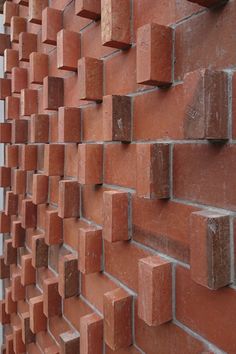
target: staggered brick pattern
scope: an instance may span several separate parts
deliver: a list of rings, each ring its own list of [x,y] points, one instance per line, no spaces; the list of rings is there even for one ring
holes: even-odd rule
[[[0,169],[0,186],[5,190],[5,206],[0,215],[0,227],[4,248],[0,261],[0,277],[4,284],[4,296],[0,304],[0,321],[5,326],[2,353],[93,354],[236,354],[236,315],[235,250],[234,231],[236,227],[236,145],[236,37],[235,33],[236,1],[193,0],[14,0],[3,3],[5,33],[0,35],[0,53],[4,58],[5,77],[0,79],[0,99],[5,101],[5,114],[0,125],[0,142],[5,144],[5,164]]]

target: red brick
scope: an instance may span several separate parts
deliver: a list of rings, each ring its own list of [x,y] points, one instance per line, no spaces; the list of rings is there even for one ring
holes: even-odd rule
[[[26,192],[26,178],[27,176],[25,171],[18,169],[14,169],[12,175],[13,182],[12,183],[12,190],[14,194],[25,194]]]
[[[10,143],[11,141],[12,131],[12,127],[11,123],[0,123],[0,142],[3,143]]]
[[[79,143],[81,140],[81,111],[79,108],[73,107],[60,107],[58,111],[58,141],[61,142]]]
[[[11,168],[3,166],[0,166],[0,187],[3,188],[11,187]]]
[[[16,215],[18,211],[18,195],[13,195],[15,194],[11,191],[7,191],[6,193],[5,200],[5,214],[10,216],[12,215]]]
[[[79,182],[68,180],[64,180],[59,182],[59,189],[58,210],[58,216],[62,218],[64,218],[79,217],[80,213],[80,187],[78,183]]]
[[[11,73],[13,68],[18,66],[19,64],[19,54],[18,50],[10,49],[5,49],[4,54],[4,69],[5,73]],[[13,5],[15,5],[14,2]],[[6,1],[5,3],[7,3]]]
[[[10,278],[10,266],[6,265],[4,262],[4,256],[0,256],[0,279],[5,279]]]
[[[73,71],[77,71],[77,68],[78,60],[81,56],[81,49],[80,51],[81,43],[81,34],[76,32],[63,29],[57,33],[57,65],[58,69],[68,70]]]
[[[12,142],[13,144],[17,144],[21,143],[23,144],[27,142],[28,136],[28,121],[25,119],[22,119],[18,120],[13,120],[12,125]]]
[[[5,307],[6,307],[5,301],[3,300],[1,300],[0,303],[0,323],[3,325],[10,323],[10,315],[6,313]]]
[[[111,242],[124,241],[129,239],[128,214],[128,193],[124,192],[116,191],[105,191],[103,195],[103,238],[108,241]]]
[[[78,155],[78,145],[75,143],[71,144],[66,144],[65,147],[65,158],[64,175],[68,177],[72,177],[76,179],[77,177],[77,164],[74,163],[74,159],[76,159],[77,161]]]
[[[24,247],[25,243],[25,231],[23,227],[22,229],[21,223],[22,222],[17,220],[12,222],[12,228],[11,232],[12,236],[12,246],[15,248]]]
[[[80,184],[102,184],[103,180],[103,144],[79,144],[78,149],[78,180]]]
[[[23,286],[27,286],[33,284],[35,284],[36,280],[36,272],[32,264],[32,255],[30,254],[26,254],[21,256],[21,282]]]
[[[11,22],[12,15],[13,16],[18,16],[19,14],[19,5],[11,2],[12,1],[5,1],[3,5],[3,24],[6,26],[10,26]]]
[[[33,185],[32,202],[37,205],[38,204],[42,204],[47,203],[48,197],[48,186],[49,180],[48,176],[46,176],[42,174],[34,174],[33,177]]]
[[[139,262],[138,294],[138,316],[150,326],[157,326],[172,320],[172,272],[171,263],[157,256],[151,256],[140,260]]]
[[[103,302],[104,312],[104,339],[106,344],[114,351],[123,348],[127,347],[132,344],[132,318],[131,320],[132,312],[132,297],[126,292],[122,288],[118,288],[104,294]]]
[[[60,339],[61,354],[71,354],[71,353],[75,354],[79,354],[80,352],[80,337],[79,333],[74,331],[75,330],[70,330],[70,331],[62,333],[59,337]]]
[[[63,145],[55,144],[47,144],[45,145],[44,158],[44,170],[46,175],[49,176],[63,176],[64,172],[64,147]]]
[[[16,302],[20,301],[25,299],[25,288],[21,283],[21,274],[18,272],[12,274],[12,300]]]
[[[228,100],[228,78],[227,73],[221,71],[203,70],[200,70],[193,72],[186,75],[184,80],[185,90],[184,92],[187,103],[186,107],[184,125],[184,134],[186,139],[212,139],[217,140],[224,139],[228,139],[228,117],[229,113]],[[189,87],[193,87],[195,89],[189,90]]]
[[[79,233],[79,270],[84,274],[88,274],[102,271],[102,263],[101,265],[102,257],[102,230],[79,228]]]
[[[103,98],[103,137],[104,141],[116,141],[131,142],[131,98],[127,96],[109,95],[104,97]]]
[[[78,60],[78,76],[80,79],[78,83],[79,97],[82,100],[94,101],[98,101],[98,102],[102,101],[103,93],[103,61],[95,58],[85,57]]]
[[[30,328],[30,317],[29,312],[26,312],[21,314],[21,318],[22,332],[22,339],[23,343],[27,345],[31,343],[35,342],[35,336],[32,332]]]
[[[6,305],[5,306],[7,307],[5,307],[7,314],[12,314],[17,312],[17,303],[12,300],[12,291],[11,287],[7,287],[5,290],[5,301]]]
[[[0,33],[0,55],[2,56],[4,55],[4,51],[9,48],[10,48],[10,36],[8,34]]]
[[[226,286],[230,283],[230,248],[229,215],[212,212],[207,210],[203,211],[192,213],[191,218],[191,228],[190,232],[191,242],[190,264],[191,270],[191,276],[194,281],[201,285],[213,290]]]
[[[43,108],[49,110],[58,110],[58,108],[64,105],[64,82],[63,78],[48,76],[43,79]]]
[[[6,239],[8,240],[4,240],[4,261],[6,265],[16,264],[17,262],[17,251],[12,245],[12,240],[10,239]]]
[[[12,93],[20,93],[22,89],[27,88],[28,72],[26,68],[24,68],[14,67],[12,70]],[[9,93],[8,96],[10,95]]]
[[[37,50],[37,35],[32,33],[23,32],[19,34],[19,60],[28,62],[29,61],[29,57],[32,52],[36,52]]]
[[[62,311],[61,297],[60,296],[58,290],[58,278],[54,277],[53,278],[49,278],[45,280],[44,279],[43,290],[44,295],[43,300],[43,310],[46,317],[49,318],[55,316],[60,316]]]
[[[29,0],[29,22],[39,24],[43,23],[42,22],[42,12],[44,8],[48,6],[48,0],[40,0],[42,1],[34,0]]]
[[[22,329],[20,325],[16,325],[18,326],[13,326],[13,346],[15,353],[24,353],[26,349],[25,345],[22,340]]]
[[[5,98],[5,118],[6,120],[10,120],[19,119],[20,117],[20,101],[19,97],[9,96]]]
[[[5,148],[5,165],[8,167],[18,167],[18,145],[6,145]]]
[[[32,237],[32,263],[33,267],[38,268],[43,267],[47,267],[48,263],[48,247],[45,243],[44,236],[42,235],[37,235]]]
[[[24,89],[22,90],[21,91],[21,115],[25,116],[29,116],[32,114],[37,113],[38,109],[38,92],[37,90],[29,89]]]
[[[42,12],[42,42],[45,43],[49,44],[56,45],[57,35],[57,33],[61,30],[63,25],[62,16],[62,11],[53,8],[47,7]]]
[[[17,3],[23,6],[27,6],[28,8],[29,0],[16,0]]]
[[[35,143],[48,143],[49,139],[49,115],[45,114],[34,114],[31,116],[30,125],[30,142]]]
[[[26,229],[27,228],[35,228],[37,225],[37,209],[36,205],[33,204],[31,199],[24,199],[22,202],[22,227]]]
[[[47,245],[50,245],[61,244],[63,240],[63,229],[62,220],[58,215],[58,214],[57,210],[46,210],[45,221],[45,241]]]
[[[221,3],[225,4],[224,3],[228,1],[226,0],[188,0],[188,1],[199,4],[200,5],[205,7],[209,7],[220,4]]]
[[[29,144],[25,145],[22,145],[20,151],[20,166],[23,170],[28,171],[32,171],[37,169],[37,156],[38,150],[37,145]]]
[[[75,14],[78,16],[94,20],[98,20],[100,18],[101,14],[101,0],[76,0],[75,3]]]
[[[0,81],[0,100],[4,100],[6,97],[11,95],[11,81],[12,80],[8,79],[1,78]]]
[[[6,353],[9,354],[7,353],[11,354],[14,354],[13,345],[13,334],[9,334],[7,335],[6,336]]]
[[[47,329],[47,319],[43,312],[43,296],[36,296],[38,297],[34,297],[29,300],[29,304],[30,324],[30,328],[33,333],[36,334]]]
[[[93,313],[88,315],[80,317],[80,352],[86,354],[99,354],[102,352],[103,344],[103,321],[100,316],[99,316],[95,313]]]
[[[6,215],[2,210],[0,213],[0,232],[3,233],[9,233],[10,231],[11,220],[9,215]]]
[[[59,275],[59,283],[58,288],[60,296],[64,299],[69,298],[75,296],[79,293],[79,281],[78,262],[77,257],[71,254],[72,255],[66,255],[62,257],[59,261],[59,267],[58,271]]]
[[[48,55],[43,53],[36,52],[32,52],[29,56],[29,78],[31,83],[42,84],[43,84],[43,80],[47,75],[48,77],[48,68],[49,64]]]
[[[27,32],[27,22],[25,18],[17,16],[12,16],[11,19],[10,30],[11,28],[11,41],[14,42],[19,42],[19,36],[21,32]]]

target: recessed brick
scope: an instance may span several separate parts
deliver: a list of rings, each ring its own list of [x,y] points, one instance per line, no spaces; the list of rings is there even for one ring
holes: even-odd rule
[[[12,191],[8,191],[6,192],[5,203],[5,214],[8,215],[17,215],[18,211],[18,195],[15,195]]]
[[[11,47],[10,42],[10,36],[8,34],[0,33],[0,55],[2,56],[4,55],[4,51],[9,48]]]
[[[45,43],[49,44],[56,45],[57,37],[57,33],[62,29],[63,25],[62,11],[53,8],[47,7],[42,12],[42,42]]]
[[[12,291],[11,287],[7,287],[5,290],[5,309],[7,313],[8,314],[12,314],[17,312],[17,302],[16,302],[12,300]]]
[[[60,296],[63,298],[69,298],[78,295],[79,291],[79,281],[78,262],[77,257],[71,254],[72,255],[66,255],[61,257],[59,261],[59,266],[58,270],[59,276],[59,284],[58,288]]]
[[[5,148],[5,165],[8,167],[18,167],[18,145],[6,145]],[[0,130],[1,132],[1,128]]]
[[[46,210],[45,221],[45,241],[47,245],[50,245],[61,244],[63,240],[63,225],[62,220],[58,215],[58,214],[57,210]]]
[[[78,76],[80,79],[78,83],[78,87],[79,97],[81,100],[96,101],[101,102],[103,97],[103,61],[95,58],[85,57],[78,60]]]
[[[72,353],[75,354],[79,354],[80,352],[80,337],[79,333],[74,331],[75,330],[70,330],[70,331],[62,333],[59,337],[60,339],[60,344],[61,354],[68,354]]]
[[[25,243],[25,230],[26,229],[22,228],[21,221],[17,220],[12,222],[12,228],[11,232],[12,236],[12,246],[15,248],[24,247]]]
[[[121,49],[125,49],[131,45],[131,28],[130,23],[131,15],[130,11],[131,9],[130,0],[101,0],[101,30],[102,44],[106,46]]]
[[[42,1],[34,0],[29,0],[29,22],[39,24],[43,23],[42,22],[42,12],[48,5],[48,0],[40,0]]]
[[[222,71],[206,70],[198,70],[186,75],[184,79],[184,93],[186,102],[186,106],[184,124],[184,134],[186,139],[209,139],[216,140],[227,139],[229,138],[228,127],[228,120],[229,112],[228,99],[229,95],[228,88],[228,74]]]
[[[5,264],[4,261],[4,256],[0,256],[0,279],[5,279],[10,278],[10,266]]]
[[[25,344],[23,343],[22,338],[22,329],[21,325],[15,325],[17,326],[13,326],[13,344],[14,352],[17,353],[24,353],[26,350]]]
[[[26,68],[24,68],[14,67],[12,70],[12,93],[20,93],[22,89],[23,89],[27,88],[28,82],[27,83],[28,77],[28,72]],[[11,95],[11,93],[7,95],[7,96]]]
[[[46,317],[49,318],[55,316],[60,316],[62,312],[62,304],[61,297],[58,291],[58,278],[56,277],[52,277],[54,278],[49,278],[44,280],[43,287],[43,295],[44,293],[43,300],[43,310]]]
[[[37,205],[38,204],[42,204],[47,203],[48,199],[48,190],[49,180],[48,176],[46,176],[42,174],[34,174],[33,177],[33,184],[32,191],[33,189],[32,196],[32,202]]]
[[[137,83],[141,84],[157,86],[169,85],[172,81],[172,65],[173,55],[172,51],[173,31],[170,27],[161,25],[155,23],[151,23],[143,26],[138,29],[137,34]]]
[[[25,145],[21,145],[20,152],[20,166],[22,170],[26,171],[30,171],[37,170],[37,161],[38,149],[37,145],[29,144]]]
[[[128,218],[128,193],[124,192],[114,191],[105,191],[103,194],[103,238],[110,242],[124,241],[129,239]]]
[[[20,272],[17,272],[12,274],[12,300],[16,302],[20,301],[25,299],[25,288],[21,283],[21,276]]]
[[[8,233],[10,232],[11,220],[10,216],[5,214],[2,210],[0,213],[0,233]]]
[[[64,105],[64,82],[63,78],[47,76],[43,80],[43,108],[47,110],[58,110],[58,108]]]
[[[22,89],[21,92],[21,96],[20,100],[21,106],[21,115],[25,116],[29,116],[32,114],[33,114],[37,113],[38,109],[38,92],[37,90],[29,89]]]
[[[80,184],[103,184],[103,144],[79,144],[78,149],[78,180]]]
[[[101,317],[95,313],[88,314],[88,315],[80,317],[80,352],[86,354],[98,354],[102,353],[103,343],[103,321]]]
[[[131,98],[127,96],[109,95],[104,97],[103,98],[103,137],[104,141],[116,141],[131,142]]]
[[[79,108],[73,107],[60,107],[58,111],[58,141],[61,142],[79,143],[81,140],[81,111]]]
[[[57,33],[57,65],[58,69],[60,69],[72,71],[77,71],[77,67],[78,61],[81,55],[81,45],[80,40],[81,42],[81,37],[80,33],[63,29]]]
[[[6,120],[10,120],[19,119],[20,117],[20,99],[19,97],[9,96],[5,98],[5,118]]]
[[[94,20],[98,20],[101,16],[101,0],[75,0],[75,14],[81,17],[82,17]]]
[[[10,26],[11,22],[11,18],[14,16],[18,16],[19,14],[19,5],[14,3],[10,1],[5,1],[3,5],[3,24],[6,26]]]
[[[136,170],[137,176],[136,189],[138,197],[143,197],[151,199],[162,199],[169,198],[170,188],[170,144],[160,143],[146,144],[137,144],[136,147]]]
[[[31,116],[30,123],[30,141],[33,143],[48,143],[49,139],[49,116],[46,114],[34,114]]]
[[[33,204],[31,199],[26,199],[22,200],[22,211],[21,209],[22,217],[22,227],[26,229],[29,228],[35,228],[37,225],[37,208],[35,204]]]
[[[13,120],[12,123],[12,143],[15,144],[23,144],[27,142],[28,136],[28,121],[25,119],[21,119],[17,120]]]
[[[30,254],[26,254],[21,256],[21,282],[23,286],[27,286],[30,285],[35,284],[36,280],[36,273],[35,269],[32,264],[32,255]]]
[[[44,237],[44,235],[36,235],[32,237],[32,263],[33,267],[38,268],[43,267],[47,267],[48,263],[48,247],[45,242]]]
[[[5,310],[6,304],[4,300],[1,300],[0,303],[0,322],[2,325],[9,324],[10,322],[10,315],[6,313],[6,308]]]
[[[0,100],[4,100],[6,97],[11,95],[11,80],[9,79],[0,78]]]
[[[49,62],[48,55],[43,53],[33,52],[29,55],[29,74],[30,82],[32,83],[39,84],[43,84],[43,80],[47,75],[48,77],[48,70]]]
[[[116,350],[130,346],[132,343],[132,297],[126,292],[122,288],[118,288],[104,294],[103,300],[104,322],[104,338],[105,342],[112,350]]]
[[[64,172],[64,145],[54,144],[47,144],[45,145],[44,156],[44,170],[46,175],[49,176],[63,176]]]
[[[191,277],[196,283],[213,290],[226,286],[231,282],[230,275],[230,243],[229,216],[225,214],[217,213],[206,210],[198,212],[191,213],[190,250],[190,261]]]
[[[29,304],[30,324],[30,328],[33,333],[36,334],[42,331],[46,331],[47,327],[47,319],[43,312],[43,297],[41,294],[40,296],[34,297],[29,300]]]
[[[11,168],[3,166],[0,166],[0,187],[3,188],[11,187]]]
[[[79,270],[84,274],[89,274],[101,271],[102,263],[101,265],[102,257],[102,230],[92,230],[83,228],[79,228],[79,248],[78,246],[79,253]]]
[[[17,262],[17,251],[12,245],[12,240],[10,239],[6,239],[8,240],[4,240],[4,261],[6,265],[16,264]]]
[[[12,131],[12,127],[11,123],[0,123],[0,143],[10,143],[11,141]]]
[[[11,18],[11,22],[10,27],[11,31],[10,36],[11,34],[11,41],[14,42],[18,43],[19,41],[19,36],[21,32],[27,32],[27,21],[25,18],[17,16],[12,16]]]
[[[29,312],[26,312],[21,314],[21,318],[22,334],[22,340],[25,345],[27,345],[31,343],[35,342],[35,336],[31,330],[30,327],[30,316]]]
[[[16,0],[16,4],[17,3],[23,6],[27,6],[27,8],[29,4],[29,0]]]
[[[11,73],[13,68],[18,66],[19,64],[19,54],[18,50],[10,49],[5,49],[4,54],[4,69],[5,73]]]
[[[12,186],[12,190],[14,194],[25,194],[26,192],[26,178],[27,176],[25,171],[18,169],[14,169],[12,173],[12,180],[13,178]]]
[[[76,181],[67,180],[63,180],[59,182],[59,189],[58,210],[58,216],[62,218],[80,217],[80,187],[78,182]]]
[[[21,32],[19,36],[19,60],[29,62],[29,57],[32,52],[37,52],[37,35],[32,33],[25,32]]]

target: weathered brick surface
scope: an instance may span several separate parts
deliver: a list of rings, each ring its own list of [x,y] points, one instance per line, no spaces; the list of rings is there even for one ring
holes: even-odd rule
[[[235,143],[236,129],[235,19],[236,0],[72,0],[9,0],[4,2],[3,11],[5,33],[0,34],[0,51],[4,64],[4,77],[0,78],[0,97],[6,108],[0,124],[0,143],[5,143],[5,162],[0,168],[0,187],[4,189],[5,204],[0,214],[0,229],[4,251],[0,257],[0,274],[4,287],[4,296],[0,303],[0,320],[5,329],[1,353],[58,354],[173,354],[236,353],[235,326],[236,295],[235,291],[236,221]]]

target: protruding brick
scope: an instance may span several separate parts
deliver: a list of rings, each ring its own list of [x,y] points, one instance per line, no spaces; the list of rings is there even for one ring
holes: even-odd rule
[[[14,16],[18,16],[19,14],[19,5],[14,3],[10,1],[5,1],[3,7],[3,24],[6,26],[10,26],[11,22],[11,18]]]
[[[19,97],[9,96],[5,98],[5,118],[6,120],[10,120],[19,119],[20,115],[20,99]]]
[[[155,23],[151,23],[143,26],[138,29],[137,34],[137,82],[140,84],[159,86],[171,84],[172,80],[172,67],[173,55],[172,51],[173,45],[173,31],[170,27],[161,25]]]
[[[13,326],[13,344],[14,352],[17,353],[25,353],[26,349],[25,345],[22,340],[22,327],[19,325],[15,325],[17,326]]]
[[[21,256],[21,282],[23,286],[32,285],[30,284],[35,284],[36,278],[36,273],[35,269],[32,264],[32,255],[30,254],[26,254]]]
[[[37,90],[29,89],[25,89],[21,90],[21,115],[25,116],[29,116],[32,114],[33,114],[37,113],[38,109],[38,92]]]
[[[4,51],[9,48],[10,48],[10,36],[8,34],[0,33],[0,55],[2,56],[4,55]]]
[[[12,127],[11,123],[0,123],[0,143],[10,143],[11,141],[12,131]]]
[[[79,143],[81,140],[81,111],[79,108],[73,107],[60,107],[58,111],[58,141],[61,142]]]
[[[29,57],[32,52],[37,52],[37,35],[33,33],[23,32],[19,34],[19,60],[29,62]]]
[[[104,336],[105,342],[112,350],[116,350],[130,346],[132,343],[132,297],[126,292],[122,288],[118,288],[104,294],[103,302],[104,318]]]
[[[4,100],[6,97],[11,95],[11,80],[9,79],[0,78],[0,100]]]
[[[20,93],[22,89],[23,89],[27,88],[28,82],[27,83],[28,72],[26,68],[24,68],[14,67],[12,70],[12,93]],[[7,96],[11,95],[11,93],[7,95]]]
[[[33,177],[33,184],[32,191],[33,189],[32,198],[32,202],[37,205],[38,204],[42,204],[47,203],[48,197],[48,188],[49,180],[48,176],[46,176],[42,174],[34,174]]]
[[[226,0],[187,0],[193,3],[196,3],[200,5],[208,8],[209,7],[220,4],[223,4],[228,1]]]
[[[80,187],[78,182],[70,180],[63,180],[59,182],[59,192],[58,209],[58,213],[59,217],[64,218],[79,217],[80,213]]]
[[[5,279],[10,278],[10,266],[6,265],[4,262],[4,256],[0,256],[0,279]]]
[[[43,310],[46,317],[49,318],[55,316],[60,316],[62,312],[62,304],[61,297],[58,291],[58,278],[56,277],[52,277],[54,278],[49,278],[45,280],[44,279],[43,290],[44,297],[43,300]]]
[[[20,151],[20,166],[22,170],[26,171],[30,171],[37,170],[37,157],[38,149],[37,145],[29,144],[25,145],[22,145]]]
[[[83,100],[94,101],[98,101],[98,102],[102,101],[103,95],[103,61],[95,58],[85,57],[78,60],[78,77],[80,78],[78,82],[78,88],[79,98]]]
[[[86,354],[98,354],[102,353],[103,343],[103,321],[100,316],[99,317],[96,313],[92,313],[87,315],[80,318],[80,352]]]
[[[77,67],[78,61],[81,55],[81,45],[80,40],[81,42],[81,37],[80,33],[63,29],[57,33],[57,67],[60,69],[73,71],[77,71]]]
[[[12,190],[14,194],[24,194],[26,193],[26,189],[27,175],[25,171],[18,169],[14,169],[12,175],[13,179],[12,186]]]
[[[0,323],[3,325],[10,323],[10,315],[6,313],[6,304],[4,300],[1,300],[0,303]]]
[[[131,98],[127,96],[109,95],[104,97],[103,98],[103,137],[104,141],[116,141],[131,142]]]
[[[186,139],[211,139],[215,140],[228,139],[228,118],[229,114],[228,97],[229,94],[228,89],[228,74],[222,71],[204,70],[197,70],[186,75],[184,81],[184,95],[186,102],[186,106],[184,124],[184,134]]]
[[[8,314],[12,314],[17,312],[17,302],[13,301],[12,298],[12,291],[11,287],[9,287],[5,289],[5,309],[7,313]]]
[[[30,328],[33,333],[36,334],[42,331],[46,331],[47,327],[47,319],[43,312],[43,296],[36,296],[38,297],[34,297],[29,300],[29,304],[30,324]]]
[[[103,144],[79,144],[78,149],[78,180],[80,184],[103,184]]]
[[[191,213],[190,249],[190,257],[191,277],[196,283],[213,290],[223,287],[229,284],[231,280],[230,277],[230,234],[229,215],[225,214],[217,213],[207,210]]]
[[[4,54],[4,69],[5,73],[11,73],[13,68],[18,66],[19,64],[19,54],[18,50],[10,49],[5,49]]]
[[[103,238],[110,242],[122,241],[130,239],[129,238],[128,219],[128,193],[124,192],[114,191],[105,191],[103,195]]]
[[[18,145],[6,145],[5,148],[5,165],[8,167],[18,167]],[[1,128],[0,130],[1,132]]]
[[[58,108],[64,105],[64,82],[63,78],[47,76],[43,80],[43,108],[47,110],[58,110]]]
[[[22,201],[22,227],[26,229],[29,228],[35,228],[37,224],[37,208],[35,204],[33,204],[31,199],[25,199],[23,200]]]
[[[35,268],[46,267],[47,267],[48,263],[48,247],[45,242],[44,237],[43,235],[36,235],[32,237],[32,264]]]
[[[45,241],[47,245],[53,245],[62,243],[63,237],[63,225],[62,220],[58,215],[58,214],[57,210],[48,210],[46,211],[45,220]]]
[[[4,240],[4,261],[6,265],[16,264],[17,262],[17,252],[16,248],[13,248],[12,244],[12,240],[10,239],[6,239],[8,240]]]
[[[10,216],[5,214],[2,210],[0,213],[0,233],[8,233],[10,232],[11,220]]]
[[[79,333],[74,331],[75,330],[71,330],[63,333],[59,335],[60,340],[61,354],[80,354],[80,337]]]
[[[23,144],[27,142],[28,136],[28,121],[25,119],[21,119],[17,120],[13,120],[12,123],[12,143],[14,144],[18,144],[22,143]]]
[[[21,318],[22,332],[22,340],[25,345],[27,345],[31,343],[35,342],[35,336],[31,330],[30,327],[30,316],[29,312],[26,312],[21,314]]]
[[[130,23],[131,17],[131,7],[130,0],[101,0],[101,28],[102,44],[106,46],[121,49],[125,49],[131,45],[131,27]]]
[[[46,114],[34,114],[31,116],[30,125],[30,141],[33,143],[48,143],[49,139],[49,116]]]
[[[82,17],[94,20],[98,20],[101,16],[101,0],[75,0],[75,14],[81,17]]]
[[[47,7],[42,12],[42,42],[45,43],[49,44],[56,45],[57,37],[57,33],[62,29],[63,25],[62,11],[53,8]]]
[[[35,0],[29,0],[29,22],[39,24],[43,23],[42,22],[42,12],[48,5],[48,0],[39,0],[41,1]]]
[[[62,257],[59,261],[59,267],[58,271],[59,275],[59,284],[58,288],[60,296],[63,298],[67,298],[75,296],[79,293],[79,281],[78,262],[77,258],[74,255],[70,254],[72,255],[67,255]]]
[[[5,203],[5,214],[8,215],[16,215],[18,212],[18,195],[15,195],[12,191],[8,191],[6,192]]]
[[[13,16],[12,18],[11,16],[11,22],[10,26],[11,30],[11,41],[14,42],[19,42],[19,36],[21,32],[27,32],[27,21],[25,18],[17,16]]]
[[[21,274],[19,273],[13,273],[12,276],[12,300],[16,302],[20,301],[25,299],[25,288],[21,283]]]
[[[102,250],[102,230],[93,230],[80,228],[79,231],[79,270],[84,274],[88,274],[97,272],[101,272]]]
[[[0,187],[3,188],[11,187],[11,168],[3,166],[0,166]]]
[[[138,277],[138,316],[146,323],[150,326],[157,326],[172,320],[172,270],[171,263],[158,256],[151,256],[139,260]]]
[[[25,239],[25,230],[26,229],[22,228],[21,222],[22,221],[16,220],[12,222],[12,231],[11,229],[12,237],[12,246],[15,248],[24,247]]]
[[[46,175],[49,176],[63,176],[64,172],[64,145],[54,144],[47,144],[45,145],[44,156],[44,170]]]
[[[48,55],[43,53],[34,52],[30,54],[29,59],[30,64],[29,65],[29,72],[30,82],[33,83],[39,84],[43,84],[43,80],[47,75],[48,77],[48,68],[49,64]]]
[[[170,189],[170,145],[163,143],[156,143],[150,144],[137,144],[136,147],[136,169],[137,179],[136,186],[137,196],[152,199],[164,199],[169,197]]]
[[[8,354],[8,353],[10,354],[14,354],[13,343],[13,334],[6,334],[6,353]]]

